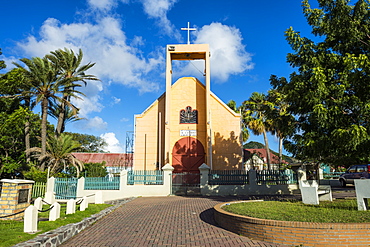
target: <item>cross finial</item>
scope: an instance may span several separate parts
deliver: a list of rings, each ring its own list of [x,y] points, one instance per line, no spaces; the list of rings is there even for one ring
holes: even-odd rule
[[[185,30],[188,32],[188,36],[187,39],[188,37],[187,44],[190,44],[190,31],[194,31],[197,29],[195,28],[190,28],[190,24],[188,21],[188,27],[186,28],[181,28],[181,30]]]

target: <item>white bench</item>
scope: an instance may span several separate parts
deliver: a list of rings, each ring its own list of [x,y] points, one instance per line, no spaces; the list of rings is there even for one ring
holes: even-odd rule
[[[329,185],[318,185],[317,181],[315,180],[301,180],[299,181],[299,185],[301,192],[302,198],[302,202],[305,204],[319,205],[319,201],[332,201],[332,195],[331,186]]]
[[[356,193],[357,202],[358,208],[359,211],[363,211],[368,210],[368,206],[367,199],[370,198],[370,179],[355,179],[354,182]]]

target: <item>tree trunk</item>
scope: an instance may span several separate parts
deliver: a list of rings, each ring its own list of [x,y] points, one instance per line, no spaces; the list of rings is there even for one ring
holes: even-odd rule
[[[48,105],[48,101],[45,97],[42,101],[41,106],[42,110],[42,114],[41,131],[41,156],[43,156],[46,154],[46,150],[47,132],[47,123]],[[45,168],[45,164],[43,162],[41,165],[41,169],[43,172]]]
[[[26,154],[26,162],[29,163],[30,161],[30,150],[29,152],[30,146],[30,135],[29,130],[30,132],[30,126],[29,117],[27,114],[25,124],[25,142],[26,152],[25,150]]]
[[[31,148],[30,145],[30,129],[29,114],[26,115],[25,128],[25,138],[26,158],[26,162],[29,163],[30,161],[30,153],[29,149]],[[30,99],[28,98],[25,100],[27,108],[30,110]]]
[[[263,133],[265,145],[266,150],[267,160],[268,170],[272,169],[271,168],[270,166],[271,162],[270,152],[268,143],[267,134],[265,130],[264,129]]]
[[[61,136],[60,135],[64,130],[65,114],[65,105],[64,100],[68,100],[67,99],[68,96],[64,95],[63,97],[63,101],[61,102],[60,111],[58,118],[57,126],[55,131],[57,136]]]
[[[282,148],[283,144],[282,146],[283,142],[283,138],[279,137],[279,165],[283,164],[282,163]]]

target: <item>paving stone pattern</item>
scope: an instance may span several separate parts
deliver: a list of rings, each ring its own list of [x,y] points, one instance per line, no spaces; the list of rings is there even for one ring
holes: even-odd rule
[[[149,246],[213,246],[221,246],[225,247],[230,246],[283,246],[260,241],[256,241],[230,232],[217,226],[213,218],[213,207],[220,202],[234,200],[229,198],[209,198],[187,197],[171,196],[165,197],[137,198],[121,206],[94,224],[67,241],[61,246],[76,246],[80,247],[85,246],[118,246],[122,247]]]

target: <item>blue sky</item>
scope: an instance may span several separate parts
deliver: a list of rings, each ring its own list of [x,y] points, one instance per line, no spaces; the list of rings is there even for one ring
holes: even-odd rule
[[[100,78],[99,82],[88,82],[87,86],[81,89],[86,95],[83,101],[73,102],[81,108],[80,115],[86,119],[66,126],[66,131],[91,134],[105,138],[109,145],[108,152],[125,152],[126,131],[134,131],[134,115],[142,112],[165,91],[165,48],[167,44],[181,44],[187,42],[187,32],[180,29],[189,23],[198,30],[191,32],[191,43],[209,43],[211,51],[211,90],[225,103],[232,99],[239,104],[250,97],[252,92],[266,93],[270,89],[269,78],[271,74],[288,77],[293,70],[286,62],[286,54],[292,51],[284,38],[284,31],[291,26],[305,36],[310,37],[311,30],[302,12],[300,0],[259,1],[239,0],[222,1],[218,0],[74,0],[35,1],[15,0],[2,2],[0,19],[2,24],[0,35],[0,44],[3,54],[0,58],[6,62],[8,69],[12,68],[11,63],[21,58],[42,57],[51,51],[65,47],[77,51],[81,48],[84,54],[84,63],[92,62],[97,63],[89,72]],[[184,62],[176,65],[176,77],[193,76],[203,81],[203,77],[198,70],[202,70],[201,64]],[[277,150],[277,139],[270,135],[269,144],[272,149]],[[252,136],[249,140],[263,142],[262,136]],[[318,6],[316,0],[310,0],[312,7]]]

